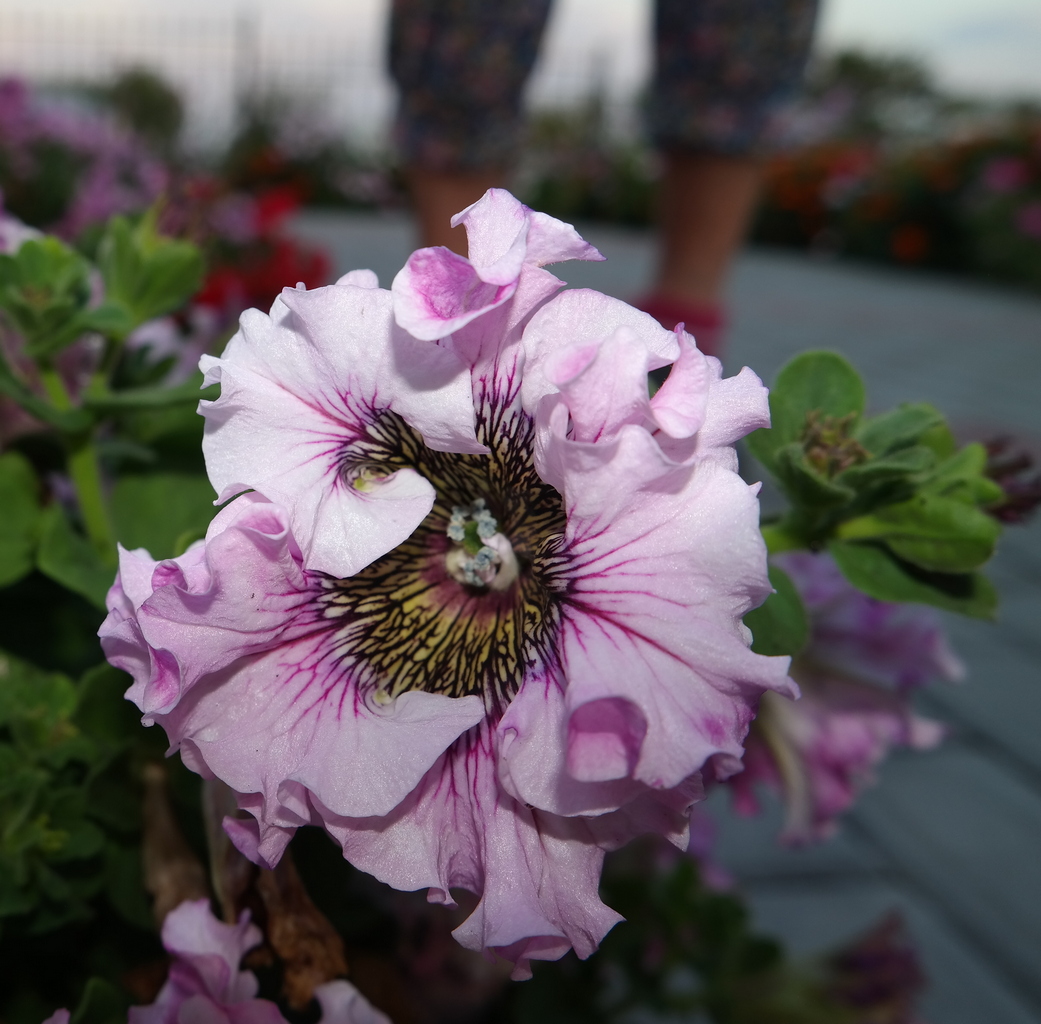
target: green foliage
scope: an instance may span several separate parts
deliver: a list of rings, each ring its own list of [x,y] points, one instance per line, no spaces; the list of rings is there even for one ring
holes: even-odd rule
[[[779,944],[752,931],[747,910],[736,894],[710,890],[702,884],[695,860],[677,857],[670,868],[655,863],[649,845],[636,844],[608,859],[604,876],[604,899],[627,919],[608,934],[596,955],[581,962],[572,953],[557,963],[537,965],[533,980],[514,989],[513,1019],[519,1024],[567,1024],[579,1020],[595,1020],[604,1024],[620,1024],[646,1014],[672,1019],[706,1019],[721,1024],[844,1024],[856,1018],[829,997],[822,977],[787,960]]]
[[[132,68],[121,72],[108,87],[100,91],[101,96],[129,129],[163,152],[171,151],[182,127],[184,115],[183,104],[177,92],[154,72],[146,68]]]
[[[25,241],[14,255],[0,255],[0,306],[14,327],[25,339],[27,353],[34,357],[49,357],[73,342],[84,330],[82,317],[90,297],[90,263],[79,254],[52,236]]]
[[[775,478],[792,505],[788,514],[763,528],[771,553],[796,548],[829,548],[851,582],[878,599],[922,602],[980,617],[994,614],[994,592],[975,572],[992,556],[1001,526],[985,509],[1002,498],[1002,490],[985,476],[986,452],[979,444],[958,450],[942,416],[928,404],[909,404],[873,417],[864,417],[865,395],[861,380],[849,363],[835,352],[807,352],[796,357],[781,370],[770,395],[772,426],[749,435],[748,447]],[[759,621],[759,630],[769,629],[764,612]],[[762,642],[784,654],[772,638]]]
[[[44,672],[7,654],[0,654],[0,887],[0,919],[29,915],[31,931],[45,931],[89,915],[88,902],[103,885],[102,860],[103,835],[87,814],[87,781],[105,756],[95,741],[84,735],[74,722],[78,691],[66,675]]]
[[[809,626],[806,612],[799,594],[788,575],[776,565],[770,565],[769,578],[774,591],[762,605],[744,616],[744,623],[751,630],[753,637],[752,650],[762,655],[796,655],[807,643]]]
[[[215,513],[213,502],[215,495],[206,477],[183,473],[157,473],[144,475],[125,475],[117,482],[112,495],[112,512],[117,535],[122,544],[129,549],[144,547],[157,559],[180,555],[178,540],[188,536],[193,540],[204,535],[207,526]]]
[[[873,513],[848,520],[838,527],[835,534],[842,540],[875,540],[884,543],[898,558],[930,571],[948,573],[968,572],[980,567],[990,558],[1000,531],[1000,523],[972,505],[923,490],[909,500],[882,506]]]
[[[106,315],[109,321],[106,333],[121,339],[140,324],[179,308],[198,288],[202,280],[203,262],[199,249],[191,243],[161,236],[157,228],[157,214],[154,207],[133,224],[128,218],[114,216],[98,248],[98,265],[105,285]]]
[[[8,452],[0,457],[0,503],[4,516],[4,526],[0,533],[0,587],[6,586],[23,577],[33,568],[40,521],[40,510],[37,481],[31,466],[23,456],[16,452]]]
[[[771,428],[758,430],[749,436],[748,445],[753,454],[768,468],[772,468],[780,448],[793,443],[801,443],[805,432],[808,413],[815,412],[820,416],[840,419],[846,417],[858,418],[862,414],[866,400],[863,382],[852,366],[840,354],[829,352],[807,352],[795,357],[781,369],[770,393]]]
[[[49,506],[41,517],[40,543],[37,552],[37,566],[40,571],[73,592],[84,597],[101,609],[105,609],[105,596],[114,579],[114,569],[104,561],[83,535],[75,530],[63,508],[56,503]]]
[[[70,1018],[70,1024],[125,1024],[129,1002],[126,994],[104,979],[94,977],[88,981],[82,999]]]
[[[993,619],[997,609],[997,593],[986,577],[979,573],[929,572],[901,559],[888,548],[879,544],[832,541],[827,548],[848,580],[865,593],[879,600],[894,602],[923,603],[976,618]]]
[[[212,493],[201,470],[200,374],[174,389],[161,386],[169,365],[154,367],[123,351],[122,341],[139,323],[177,308],[196,288],[202,271],[197,248],[159,236],[153,212],[135,223],[117,217],[101,241],[98,266],[51,237],[25,243],[15,255],[0,257],[0,311],[22,345],[18,360],[0,362],[0,394],[22,406],[45,429],[18,439],[19,450],[0,454],[0,806],[0,1018],[37,1023],[56,1005],[77,1006],[72,1019],[87,1024],[125,1021],[126,999],[113,984],[130,967],[159,954],[149,898],[143,887],[140,841],[142,762],[163,756],[164,740],[159,730],[142,731],[137,710],[124,699],[128,677],[100,661],[97,631],[115,572],[111,518],[128,545],[151,547],[160,558],[203,530],[213,514]],[[82,393],[71,392],[53,366],[53,357],[88,332],[100,332],[106,340],[94,378]],[[53,473],[64,474],[73,484],[75,503],[59,500],[49,484]],[[175,772],[180,800],[197,801],[197,791]],[[158,471],[136,476],[119,474],[126,464]],[[100,305],[94,297],[100,280],[106,289]],[[36,373],[25,373],[26,360],[36,362]]]

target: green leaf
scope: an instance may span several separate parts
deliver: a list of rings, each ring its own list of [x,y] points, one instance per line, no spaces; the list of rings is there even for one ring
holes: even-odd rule
[[[202,373],[196,373],[187,381],[175,387],[136,388],[89,396],[85,400],[85,406],[105,412],[114,411],[163,408],[180,404],[193,404],[203,399],[215,399],[219,393],[217,385],[202,391]]]
[[[173,557],[176,553],[178,539],[187,532],[194,536],[203,533],[216,512],[213,501],[216,496],[206,477],[187,473],[158,473],[122,476],[112,492],[111,507],[116,533],[121,543],[129,549],[144,547],[157,559]]]
[[[922,435],[945,424],[943,416],[932,405],[921,404],[904,404],[895,409],[863,421],[856,433],[857,440],[873,455],[884,455],[916,443]]]
[[[859,492],[868,490],[900,481],[907,481],[909,485],[913,486],[908,478],[919,477],[933,468],[936,463],[936,456],[929,447],[915,444],[885,455],[872,458],[867,461],[851,467],[843,471],[835,477],[836,481]]]
[[[799,354],[781,369],[770,392],[771,428],[757,430],[747,437],[748,447],[756,458],[772,469],[775,452],[783,446],[799,440],[806,426],[808,413],[816,411],[823,417],[861,416],[865,403],[864,385],[859,375],[847,360],[835,352],[814,351]]]
[[[801,445],[793,443],[776,450],[774,457],[774,472],[779,483],[794,504],[808,506],[818,509],[836,508],[845,505],[855,497],[854,491],[836,480],[829,480],[814,469],[806,459]]]
[[[760,607],[745,615],[744,622],[753,633],[752,651],[764,655],[796,655],[805,645],[808,638],[808,620],[800,595],[788,575],[776,565],[769,565],[769,580],[775,591]]]
[[[33,392],[14,375],[0,350],[0,395],[5,395],[18,404],[33,417],[66,433],[77,434],[87,429],[91,423],[91,416],[81,409],[60,410],[51,405]]]
[[[769,554],[774,555],[787,551],[800,549],[804,546],[801,539],[787,529],[785,524],[774,522],[761,525],[761,532]]]
[[[87,983],[83,996],[70,1019],[70,1024],[126,1024],[129,1000],[123,992],[111,983],[99,977],[92,977]]]
[[[16,451],[0,456],[0,509],[3,519],[3,526],[0,530],[0,586],[6,586],[17,581],[33,569],[40,519],[40,507],[37,494],[38,484],[34,471],[28,461]]]
[[[52,752],[76,736],[76,731],[69,721],[76,704],[76,690],[71,680],[61,673],[45,671],[28,662],[0,651],[0,727],[5,728],[16,746],[26,755],[33,750],[33,757]]]
[[[82,332],[78,317],[90,299],[90,264],[82,256],[53,236],[27,240],[14,255],[0,255],[0,307],[25,340],[27,352],[35,358],[53,355],[76,339]]]
[[[850,517],[868,512],[879,506],[892,504],[910,499],[915,494],[922,476],[930,471],[935,465],[935,456],[931,449],[923,445],[913,445],[887,455],[872,459],[843,471],[834,480],[856,491],[856,499],[843,514]]]
[[[140,731],[140,714],[132,703],[123,697],[132,680],[126,673],[103,662],[86,671],[78,683],[78,693],[73,720],[83,731],[98,740],[116,746],[122,745],[129,739],[135,738]]]
[[[919,442],[932,450],[938,459],[946,459],[957,451],[957,443],[948,425],[944,422],[924,432],[919,438]]]
[[[80,326],[85,331],[93,331],[109,336],[123,338],[135,328],[134,319],[131,312],[124,306],[107,300],[100,306],[86,310],[80,315]]]
[[[144,887],[141,850],[138,846],[124,847],[111,842],[106,850],[107,865],[106,878],[106,893],[110,902],[125,919],[143,929],[150,929],[155,927],[151,900]]]
[[[114,217],[110,222],[98,249],[98,261],[106,289],[106,301],[122,308],[126,312],[122,330],[111,335],[122,339],[133,327],[181,307],[198,288],[202,280],[203,262],[200,250],[193,243],[164,237],[158,233],[156,211],[153,207],[134,225],[125,217]]]
[[[846,521],[836,531],[839,538],[845,540],[881,540],[899,557],[931,571],[954,573],[969,572],[982,566],[991,556],[1002,528],[996,520],[972,506],[955,500],[923,492],[907,501],[883,507],[870,514]]]
[[[15,914],[30,915],[27,924],[32,932],[45,932],[90,915],[88,902],[104,886],[103,833],[87,814],[87,790],[84,784],[105,757],[94,739],[83,734],[72,718],[77,702],[76,686],[60,673],[47,672],[30,663],[7,654],[0,655],[0,917]]]
[[[899,559],[884,547],[877,544],[840,541],[832,541],[829,550],[845,576],[852,584],[870,596],[882,601],[922,603],[977,618],[992,619],[996,612],[998,600],[996,592],[987,578],[978,573],[945,573],[929,572]]]
[[[40,571],[68,589],[86,598],[101,609],[105,609],[105,598],[115,576],[114,570],[105,564],[87,539],[74,530],[61,506],[54,503],[43,512],[40,541],[37,553],[37,566]]]
[[[971,505],[985,505],[1002,499],[1005,495],[1000,486],[985,476],[987,459],[986,450],[983,445],[974,443],[966,446],[941,463],[936,469],[922,484],[923,490]]]

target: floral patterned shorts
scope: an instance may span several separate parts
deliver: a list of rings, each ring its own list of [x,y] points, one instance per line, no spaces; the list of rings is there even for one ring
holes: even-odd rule
[[[405,163],[430,169],[465,170],[506,165],[516,154],[522,126],[521,95],[536,56],[552,0],[392,0],[389,67],[401,91],[394,136]],[[801,83],[819,0],[657,0],[655,14],[656,67],[647,108],[651,141],[661,149],[743,155],[769,148],[781,113]]]

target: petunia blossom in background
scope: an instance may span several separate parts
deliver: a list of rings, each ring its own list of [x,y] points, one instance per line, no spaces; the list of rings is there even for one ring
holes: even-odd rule
[[[232,926],[213,916],[207,900],[185,901],[167,914],[162,927],[162,943],[171,959],[168,977],[153,1003],[129,1008],[127,1024],[288,1024],[275,1002],[257,997],[258,981],[252,972],[238,969],[243,955],[262,941],[261,931],[249,921],[248,911]],[[323,1013],[318,1024],[390,1024],[389,1019],[369,1003],[353,985],[342,979],[320,984],[314,993]],[[60,1008],[42,1024],[69,1024],[70,1012]]]
[[[875,769],[893,748],[929,749],[942,741],[944,727],[913,712],[910,692],[934,680],[960,680],[965,668],[949,648],[937,613],[922,606],[881,602],[866,596],[847,582],[829,554],[791,551],[775,559],[794,581],[808,613],[811,633],[807,647],[793,660],[792,675],[799,683],[803,698],[794,703],[765,694],[747,750],[744,771],[729,781],[737,809],[752,814],[759,808],[754,791],[757,782],[782,791],[787,811],[782,841],[797,844],[823,839],[834,833],[839,815],[850,808],[861,790],[873,780]]]
[[[795,695],[786,659],[755,655],[741,617],[769,593],[756,493],[738,477],[734,441],[769,422],[765,388],[748,369],[729,379],[684,331],[667,332],[647,315],[594,291],[568,291],[543,265],[569,258],[599,258],[570,228],[494,190],[463,214],[473,262],[432,249],[413,257],[387,293],[368,271],[354,271],[329,288],[284,291],[267,316],[251,310],[221,359],[204,359],[207,380],[221,382],[221,398],[204,404],[207,470],[225,506],[201,541],[177,559],[156,563],[145,551],[123,552],[101,634],[108,659],[135,678],[128,696],[166,732],[188,766],[233,788],[242,812],[224,823],[235,844],[255,862],[272,866],[300,825],[321,824],[356,866],[399,889],[426,889],[430,901],[450,904],[456,887],[478,894],[477,908],[454,933],[467,948],[492,950],[516,963],[515,977],[528,976],[530,960],[590,954],[619,917],[597,895],[603,853],[647,831],[687,848],[689,811],[706,781],[737,772],[749,723],[763,691]],[[652,399],[647,372],[671,364],[670,376]]]

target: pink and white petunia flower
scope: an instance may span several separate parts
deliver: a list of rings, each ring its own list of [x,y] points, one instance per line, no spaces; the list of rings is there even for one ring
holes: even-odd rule
[[[169,976],[154,1002],[147,1006],[130,1007],[127,1024],[288,1024],[277,1005],[269,1000],[256,998],[259,983],[252,972],[239,970],[240,962],[245,953],[263,940],[260,930],[249,922],[249,912],[245,910],[236,925],[228,925],[214,917],[206,900],[183,902],[166,916],[162,929],[162,943],[171,957]],[[320,1024],[389,1024],[388,1018],[371,1006],[351,984],[338,980],[319,986],[314,993],[323,1011]]]
[[[937,614],[927,607],[876,601],[851,586],[828,554],[789,552],[775,559],[794,581],[809,615],[811,634],[807,647],[793,662],[792,675],[799,683],[803,698],[795,703],[765,693],[748,746],[744,771],[729,780],[738,809],[751,814],[758,808],[753,787],[760,782],[783,792],[787,812],[782,840],[795,845],[829,837],[836,829],[838,816],[851,807],[860,791],[873,780],[875,769],[892,748],[930,749],[942,741],[944,726],[916,715],[911,707],[909,690],[937,679],[958,680],[965,670],[948,645]]]
[[[224,822],[236,846],[258,863],[272,865],[300,825],[322,825],[356,866],[400,889],[427,889],[430,900],[450,904],[455,887],[477,893],[480,902],[455,935],[468,948],[496,950],[527,976],[530,960],[590,954],[619,917],[599,900],[598,883],[604,852],[653,831],[686,848],[690,807],[702,796],[704,779],[724,778],[738,769],[749,724],[763,691],[795,694],[785,659],[755,655],[741,618],[770,592],[756,493],[737,476],[733,441],[769,421],[766,390],[749,370],[731,379],[684,334],[665,331],[648,316],[595,292],[553,294],[561,284],[547,272],[524,265],[514,294],[438,341],[411,341],[464,363],[470,395],[466,416],[446,401],[444,429],[370,396],[408,395],[385,348],[350,343],[363,331],[343,310],[368,310],[376,298],[332,289],[288,293],[286,310],[306,309],[307,330],[278,311],[266,325],[257,313],[222,361],[222,382],[238,379],[263,356],[270,386],[337,396],[338,408],[366,407],[348,451],[363,451],[370,481],[405,473],[430,489],[430,511],[393,545],[376,506],[369,521],[345,511],[338,528],[358,550],[383,551],[346,572],[315,556],[314,529],[297,514],[315,495],[286,492],[237,467],[272,463],[316,494],[336,485],[320,445],[311,467],[264,390],[243,388],[220,400],[222,429],[254,436],[256,453],[223,450],[220,479],[256,487],[220,511],[203,542],[176,559],[157,563],[144,552],[124,552],[101,635],[109,659],[135,677],[128,696],[165,729],[190,768],[225,781],[238,795],[241,814]],[[496,202],[467,211],[472,253],[485,253],[504,232]],[[335,321],[348,337],[352,356],[336,366],[321,360],[317,324]],[[428,443],[464,421],[476,425],[471,446]],[[670,377],[651,399],[647,371],[672,362]],[[339,544],[329,515],[327,551]],[[409,307],[394,301],[399,321],[408,323]]]

